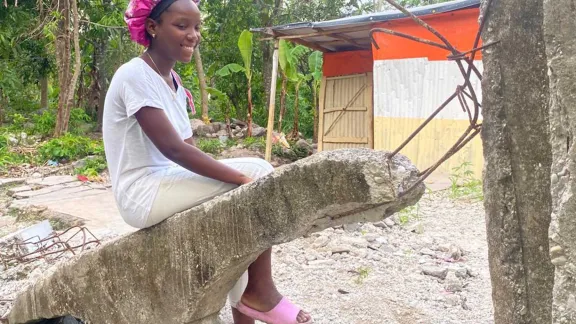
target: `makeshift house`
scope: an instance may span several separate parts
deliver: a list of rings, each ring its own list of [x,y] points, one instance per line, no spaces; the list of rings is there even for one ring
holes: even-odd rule
[[[385,33],[373,33],[376,46],[372,44],[370,32],[373,28],[383,28],[438,42],[438,38],[398,10],[349,17],[330,21],[298,23],[252,30],[270,39],[285,39],[323,52],[323,75],[320,98],[320,116],[318,145],[319,151],[353,147],[365,147],[381,150],[394,150],[451,95],[464,79],[456,63],[448,59],[451,53],[447,50]],[[457,141],[469,124],[468,114],[463,111],[458,100],[454,100],[427,125],[401,152],[406,155],[421,169],[427,168],[435,162]],[[460,0],[410,9],[408,10],[439,31],[458,49],[464,52],[472,49],[479,26],[479,0]],[[480,176],[483,163],[481,141],[478,136],[441,166],[437,171],[447,174],[464,163],[471,163],[475,176]],[[472,77],[471,83],[481,101],[481,83],[477,77]],[[476,52],[474,64],[482,72],[481,52]]]

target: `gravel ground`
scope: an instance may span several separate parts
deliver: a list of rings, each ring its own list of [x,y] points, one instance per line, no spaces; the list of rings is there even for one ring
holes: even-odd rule
[[[476,324],[493,323],[492,314],[491,289],[488,266],[484,217],[482,204],[451,200],[444,191],[425,195],[416,207],[409,213],[403,213],[376,225],[348,226],[344,229],[331,229],[273,248],[274,274],[279,290],[293,301],[311,313],[315,323],[342,323],[352,324],[381,323],[392,324],[441,323]],[[225,323],[232,323],[229,308],[225,307],[221,316]]]
[[[275,279],[281,292],[312,314],[315,323],[344,323],[348,324],[383,323],[392,324],[441,323],[476,324],[493,323],[491,293],[485,237],[485,228],[482,204],[450,199],[445,191],[424,195],[417,206],[383,222],[372,224],[357,224],[323,231],[274,248],[273,258]],[[39,261],[5,269],[0,264],[0,316],[9,310],[10,300],[31,281],[42,275],[52,265]],[[229,307],[222,311],[221,317],[225,323],[232,323]]]

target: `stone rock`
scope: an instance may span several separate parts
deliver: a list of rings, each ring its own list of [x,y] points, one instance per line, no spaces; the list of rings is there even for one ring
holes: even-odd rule
[[[363,236],[366,241],[369,242],[375,242],[379,237],[379,235],[378,234],[370,233]]]
[[[207,137],[208,134],[210,134],[214,133],[214,129],[211,125],[201,124],[203,125],[198,125],[196,129],[194,131],[193,129],[193,134],[197,136],[203,137]]]
[[[449,272],[445,280],[445,290],[449,292],[461,292],[463,288],[462,282],[456,277],[454,273],[450,272]]]
[[[191,127],[194,134],[196,134],[198,128],[205,125],[205,123],[200,119],[191,119],[190,122]]]
[[[7,316],[9,323],[24,323],[71,314],[86,323],[166,323],[183,324],[216,323],[219,311],[225,304],[227,294],[241,275],[263,250],[327,228],[355,222],[374,222],[390,215],[390,211],[400,210],[417,202],[425,192],[424,184],[401,196],[400,190],[417,181],[418,171],[405,156],[397,155],[389,162],[385,162],[387,153],[364,149],[349,149],[323,152],[282,167],[270,175],[226,193],[191,209],[177,214],[150,228],[122,236],[77,256],[45,272],[45,276],[28,287],[15,299],[13,307]],[[376,176],[389,178],[385,185],[378,185],[373,181]],[[400,175],[394,172],[399,164],[411,172]],[[318,182],[309,179],[332,179]]]
[[[378,237],[377,239],[376,237],[376,242],[382,245],[387,244],[388,244],[388,240],[384,237]]]
[[[12,135],[8,135],[7,137],[8,143],[9,145],[14,146],[18,145],[19,144],[19,140],[16,136]]]
[[[366,223],[362,225],[359,230],[363,233],[378,233],[380,232],[378,228],[371,223]]]
[[[419,253],[423,255],[426,255],[434,257],[436,255],[435,252],[428,248],[422,248]]]
[[[479,274],[472,269],[468,267],[466,269],[468,276],[473,277],[477,277],[478,275]]]
[[[327,245],[329,241],[329,238],[326,236],[319,236],[314,242],[312,245],[313,248],[319,248],[323,247]]]
[[[369,259],[376,261],[380,261],[382,259],[380,255],[373,253],[369,255],[368,258]]]
[[[310,144],[304,139],[299,139],[296,143],[295,145],[298,147],[309,150],[312,150],[312,148]]]
[[[460,305],[460,298],[458,295],[454,294],[449,294],[445,296],[444,295],[444,299],[447,304],[452,306],[456,306]]]
[[[364,258],[368,255],[368,251],[365,249],[354,249],[350,252],[354,255],[360,258]]]
[[[460,268],[455,271],[455,276],[458,278],[465,279],[470,276],[469,275],[468,270],[465,268]]]
[[[454,244],[452,244],[448,252],[453,260],[460,260],[463,254],[462,249],[456,245]]]
[[[224,136],[228,136],[228,134],[226,130],[227,129],[222,129],[218,131],[217,130],[216,135],[217,137]]]
[[[432,266],[423,266],[422,269],[422,273],[426,275],[432,276],[441,279],[445,279],[448,273],[448,268],[446,267]]]
[[[237,131],[235,135],[235,138],[245,138],[246,136],[247,129],[246,131],[246,129],[242,129],[238,131]]]
[[[260,137],[265,136],[267,132],[266,128],[255,125],[252,126],[256,126],[252,128],[252,137]]]
[[[379,222],[375,222],[374,225],[375,227],[382,228],[388,228],[388,226],[385,221],[381,221]]]
[[[368,246],[368,242],[365,239],[361,238],[352,237],[348,237],[344,236],[340,241],[340,242],[344,243],[344,244],[360,248],[365,248]]]
[[[387,218],[382,222],[384,222],[386,226],[391,227],[395,226],[396,224],[391,218]]]
[[[348,232],[354,232],[358,230],[360,226],[360,224],[358,223],[354,223],[352,224],[344,224],[344,230]]]
[[[347,253],[351,251],[353,249],[349,246],[345,245],[336,245],[331,248],[332,255],[333,254]]]

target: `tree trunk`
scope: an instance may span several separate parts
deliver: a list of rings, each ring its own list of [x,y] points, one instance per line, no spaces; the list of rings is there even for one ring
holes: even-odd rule
[[[58,110],[54,135],[58,136],[64,133],[64,117],[65,113],[68,109],[68,94],[70,79],[70,22],[69,1],[61,1],[59,5],[60,7],[60,21],[59,19],[56,40],[56,58],[58,69],[59,94],[58,103]],[[55,0],[57,6],[59,1]]]
[[[209,123],[208,110],[208,95],[205,75],[204,73],[202,60],[199,46],[194,52],[195,63],[199,80],[199,84],[201,96],[201,107],[202,119],[206,125]]]
[[[278,133],[282,133],[282,127],[283,117],[285,113],[285,102],[287,91],[287,78],[283,70],[282,72],[282,84],[281,89],[280,106],[278,124],[277,128]]]
[[[549,140],[548,89],[546,58],[543,33],[543,4],[541,0],[509,0],[505,1],[493,1],[484,35],[483,44],[499,40],[497,45],[484,51],[483,108],[483,125],[482,135],[485,165],[484,176],[484,186],[487,233],[495,324],[522,324],[551,323],[553,269],[548,252],[548,228],[550,223],[551,205],[550,183],[551,151]]]
[[[75,59],[74,72],[71,80],[69,85],[68,96],[68,106],[66,111],[64,132],[67,132],[70,110],[73,106],[75,89],[81,70],[81,60],[82,54],[79,43],[79,14],[76,0],[70,0],[71,5],[72,9],[72,15],[74,20],[73,29],[73,33],[74,53]]]
[[[63,1],[64,6],[72,6],[72,14],[74,18],[73,34],[74,42],[75,61],[74,72],[69,82],[61,83],[61,92],[64,87],[64,83],[66,86],[65,96],[61,94],[59,100],[59,107],[56,122],[54,136],[57,137],[62,135],[68,131],[68,126],[70,114],[70,111],[74,103],[75,87],[79,76],[81,65],[81,53],[79,43],[79,15],[76,0],[72,0],[68,1]],[[64,10],[66,10],[67,15],[63,15],[63,19],[68,28],[67,28],[62,32],[67,35],[66,40],[67,38],[66,44],[68,48],[67,58],[67,62],[61,62],[61,64],[67,64],[67,69],[66,78],[69,79],[70,69],[70,33],[69,29],[70,15],[69,7]]]
[[[266,97],[266,103],[270,103],[270,92],[267,90],[271,88],[272,75],[273,69],[273,42],[265,41],[261,43],[261,47],[263,63],[263,72],[264,86]],[[265,27],[272,27],[276,21],[282,10],[284,0],[274,0],[274,8],[270,16],[265,22]]]
[[[73,107],[82,107],[86,90],[85,91],[84,81],[83,83],[84,76],[84,72],[82,68],[79,77],[79,81],[78,86],[76,90],[76,102]],[[89,113],[89,110],[86,110],[87,113]]]
[[[572,174],[576,174],[576,147],[574,143],[574,130],[576,130],[576,40],[573,33],[576,29],[575,10],[576,3],[572,0],[545,0],[544,5],[544,26],[549,66],[550,96],[551,101],[550,114],[551,138],[553,161],[551,179],[551,189],[553,200],[553,217],[550,229],[552,263],[555,267],[555,275],[553,307],[553,317],[554,323],[561,324],[576,323],[576,273],[570,270],[576,266],[576,220],[573,213],[576,208],[576,181],[572,178]]]
[[[105,78],[102,72],[100,77],[101,79],[100,86],[101,84],[100,93],[100,94],[98,98],[97,125],[97,131],[102,133],[103,121],[104,105],[106,93],[108,88],[108,85]]]
[[[298,82],[296,85],[295,93],[294,114],[294,120],[292,134],[291,138],[295,140],[299,139],[299,90],[301,82]]]
[[[40,108],[43,109],[48,108],[48,76],[42,76],[40,80],[40,87],[41,93]]]
[[[261,45],[263,64],[263,74],[264,86],[266,98],[266,103],[270,103],[270,94],[269,89],[271,88],[272,72],[272,64],[273,46],[267,41],[262,41]]]
[[[107,47],[107,42],[103,40],[99,40],[94,44],[93,61],[91,75],[90,97],[88,103],[89,109],[93,117],[95,115],[100,116],[100,112],[103,108],[102,103],[105,95],[105,91],[103,91],[105,80],[105,74],[103,66],[104,59],[104,55],[106,51]]]

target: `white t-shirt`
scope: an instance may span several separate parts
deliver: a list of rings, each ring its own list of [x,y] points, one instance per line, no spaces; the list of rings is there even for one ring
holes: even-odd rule
[[[112,189],[121,215],[129,225],[140,228],[144,227],[162,178],[172,169],[178,166],[159,151],[143,131],[134,115],[140,108],[147,106],[162,109],[182,139],[186,139],[192,137],[192,130],[186,108],[186,96],[183,88],[179,86],[176,93],[168,86],[162,77],[158,74],[141,58],[137,57],[123,65],[117,70],[113,77],[105,99],[103,121],[103,135],[105,151],[112,184]]]

